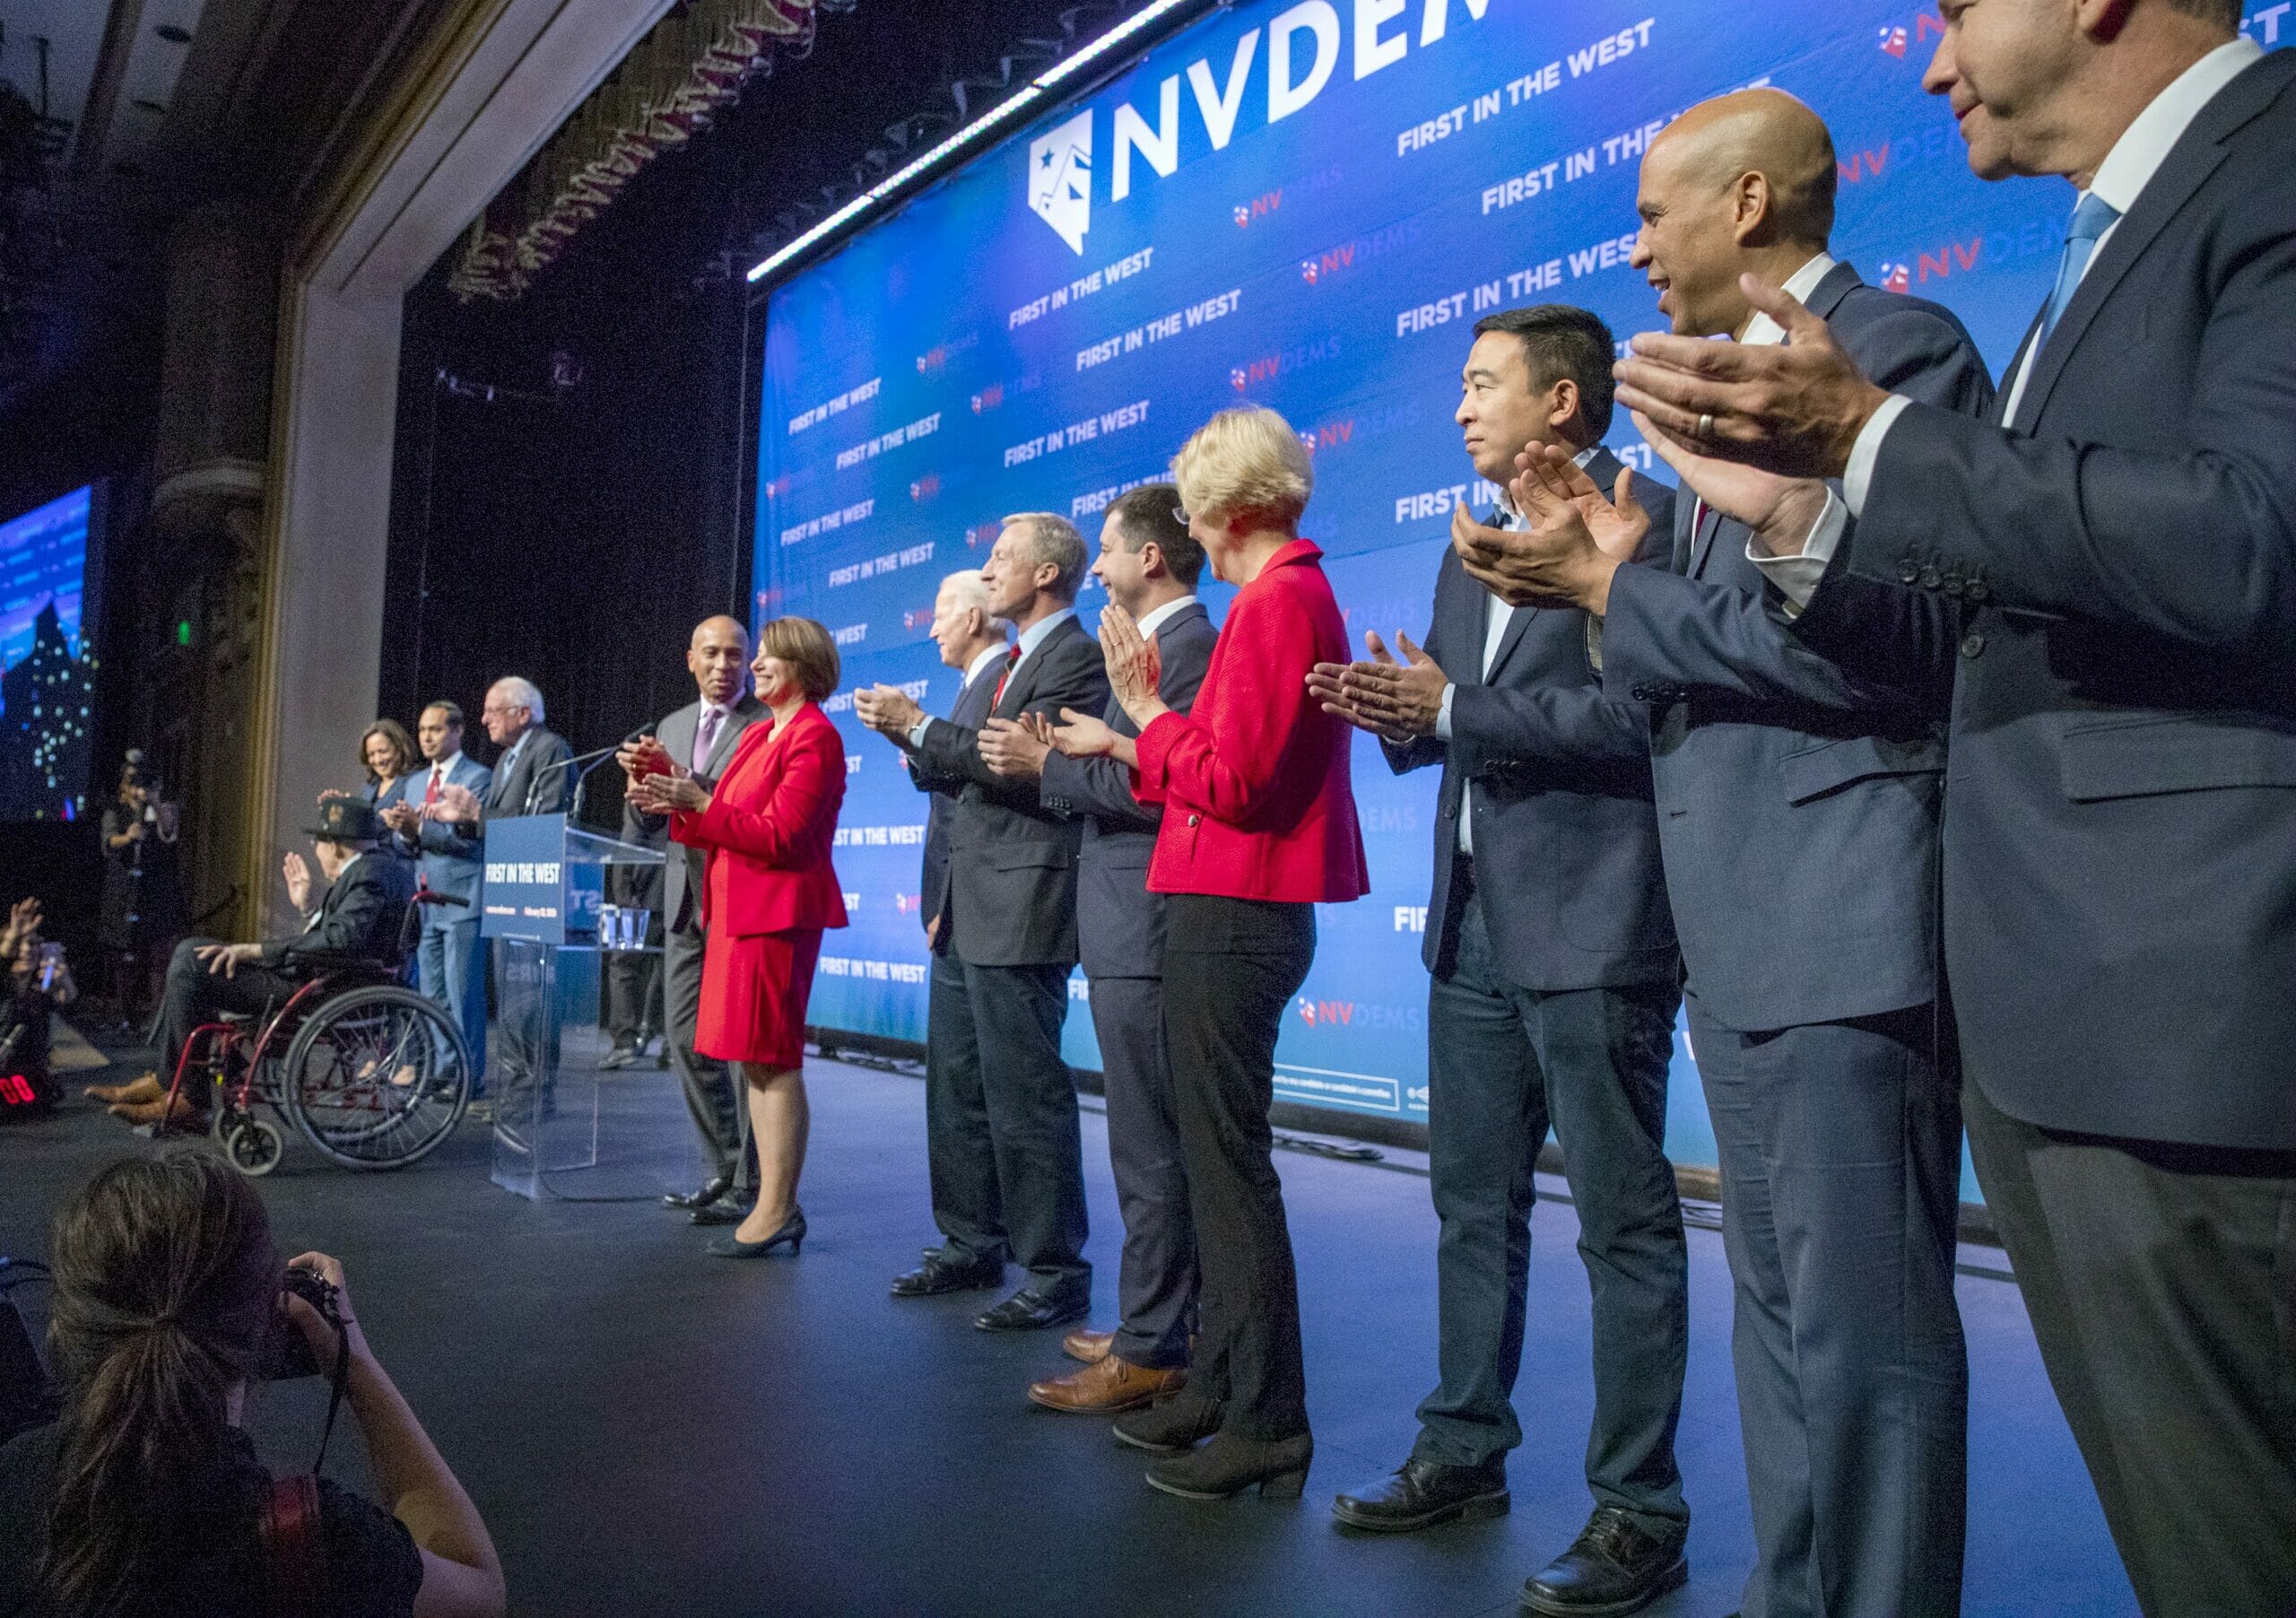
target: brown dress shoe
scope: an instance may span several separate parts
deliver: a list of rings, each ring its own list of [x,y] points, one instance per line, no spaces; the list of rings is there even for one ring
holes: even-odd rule
[[[83,1092],[87,1097],[109,1104],[145,1104],[158,1102],[165,1097],[165,1088],[159,1083],[155,1071],[147,1073],[125,1085],[88,1085]]]
[[[108,1108],[109,1113],[132,1126],[154,1126],[165,1130],[204,1131],[207,1127],[208,1117],[178,1094],[171,1109],[163,1092],[161,1097],[147,1102],[115,1103]]]
[[[1062,1341],[1063,1351],[1071,1358],[1088,1365],[1096,1363],[1105,1359],[1111,1352],[1115,1333],[1080,1328],[1066,1335]]]
[[[1031,1400],[1049,1409],[1074,1414],[1112,1414],[1139,1408],[1185,1385],[1185,1369],[1154,1370],[1135,1366],[1112,1353],[1068,1376],[1032,1384],[1027,1391]]]

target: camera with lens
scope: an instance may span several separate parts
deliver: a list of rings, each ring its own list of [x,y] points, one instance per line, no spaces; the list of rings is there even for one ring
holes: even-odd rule
[[[262,1374],[265,1379],[283,1380],[318,1375],[333,1368],[321,1366],[314,1358],[309,1342],[283,1309],[281,1320],[271,1335]],[[339,1289],[315,1270],[291,1267],[284,1272],[281,1294],[300,1297],[325,1319],[335,1333],[339,1355],[345,1327],[341,1315]]]

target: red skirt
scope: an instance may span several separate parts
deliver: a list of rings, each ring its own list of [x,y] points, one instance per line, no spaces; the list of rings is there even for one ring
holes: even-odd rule
[[[708,934],[695,1033],[695,1049],[701,1055],[724,1061],[749,1063],[778,1070],[798,1069],[803,1066],[806,1010],[823,929],[797,928],[744,936],[726,936],[713,927]]]

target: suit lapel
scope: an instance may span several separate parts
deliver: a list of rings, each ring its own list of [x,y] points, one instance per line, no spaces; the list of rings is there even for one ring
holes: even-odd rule
[[[2270,52],[2222,88],[2187,128],[2087,270],[2048,341],[2034,357],[2032,371],[2020,398],[2018,414],[2029,423],[2039,417],[2074,349],[2108,298],[2151,244],[2201,188],[2229,154],[2225,141],[2265,108],[2285,83],[2289,67]]]
[[[1001,699],[991,709],[992,716],[1010,718],[1021,712],[1032,694],[1037,675],[1044,665],[1044,661],[1068,635],[1082,632],[1077,619],[1071,617],[1049,632],[1013,673]]]
[[[1690,577],[1695,578],[1702,575],[1723,520],[1721,514],[1709,506],[1702,506],[1693,496],[1692,506],[1693,517],[1702,509],[1704,520],[1699,523],[1693,539],[1692,553],[1687,571]]]
[[[2003,375],[1990,414],[1995,424],[2006,428],[2010,426],[2009,407],[2017,376],[2039,332],[2045,310],[2036,313]],[[2019,396],[2017,402],[2022,406],[2024,396]],[[2027,394],[2031,390],[2029,378]]]
[[[735,746],[750,727],[758,722],[759,716],[747,712],[745,704],[737,702],[729,711],[714,743],[709,757],[705,761],[703,773],[714,779],[724,770]],[[701,716],[698,710],[694,719],[697,737]]]

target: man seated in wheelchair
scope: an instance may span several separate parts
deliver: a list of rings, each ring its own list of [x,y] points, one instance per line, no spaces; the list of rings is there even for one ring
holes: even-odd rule
[[[308,829],[326,888],[314,909],[311,872],[299,853],[286,856],[283,872],[290,898],[308,919],[294,935],[256,944],[187,938],[177,947],[169,968],[161,1013],[161,1067],[122,1087],[91,1087],[88,1094],[109,1103],[111,1113],[134,1124],[203,1127],[212,1098],[210,1074],[187,1073],[170,1112],[168,1093],[191,1032],[225,1012],[262,1017],[275,1012],[312,976],[357,964],[393,971],[401,957],[404,922],[416,885],[413,866],[382,846],[387,831],[374,807],[360,798],[329,796],[321,801],[318,826]]]

